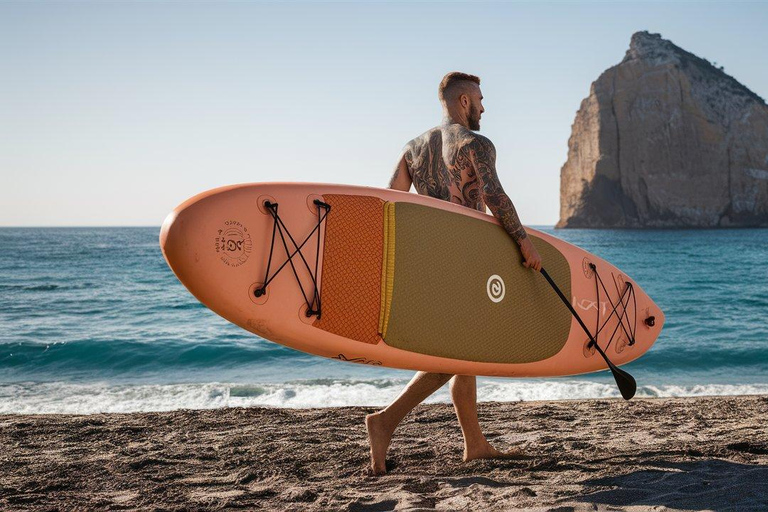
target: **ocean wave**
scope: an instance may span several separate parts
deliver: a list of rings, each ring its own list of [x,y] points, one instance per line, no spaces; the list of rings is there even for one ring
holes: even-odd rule
[[[285,358],[288,352],[295,358],[296,353],[285,347],[265,341],[255,336],[246,338],[248,342],[242,342],[244,336],[221,334],[202,343],[197,343],[168,339],[158,339],[147,342],[102,338],[70,341],[61,343],[15,342],[0,344],[0,368],[8,381],[14,375],[38,375],[42,373],[65,375],[86,372],[104,376],[129,373],[135,371],[166,373],[187,368],[220,368],[236,365],[249,365],[255,363],[268,363],[276,358]]]
[[[49,283],[47,284],[0,284],[0,290],[14,290],[27,292],[46,291],[53,291],[57,290],[62,291],[88,289],[97,286],[93,283],[87,282],[82,283],[60,284]]]
[[[309,358],[322,362],[324,360],[300,353],[228,325],[223,330],[191,331],[182,336],[183,331],[177,326],[156,326],[152,321],[142,322],[138,316],[130,332],[134,339],[123,339],[122,326],[115,325],[112,333],[104,332],[93,338],[68,340],[62,342],[20,341],[0,335],[0,371],[12,369],[19,373],[26,371],[34,375],[44,370],[55,370],[59,372],[90,370],[107,377],[112,370],[124,373],[133,370],[168,372],[189,367],[215,369],[223,365],[227,366],[282,363],[294,367]],[[663,375],[669,372],[705,373],[709,371],[748,373],[763,376],[768,365],[768,353],[763,342],[744,340],[740,345],[708,344],[697,347],[683,347],[676,345],[654,347],[642,357],[627,366],[630,372],[638,370]],[[60,324],[43,323],[36,326],[29,323],[26,338],[33,340],[53,339]],[[96,309],[101,312],[102,331],[108,323],[119,324],[119,316],[110,315],[108,311]],[[76,317],[88,312],[70,311],[68,322],[77,322]]]
[[[0,385],[0,414],[47,414],[51,413],[76,414],[146,412],[185,409],[211,409],[227,407],[250,407],[261,406],[285,408],[317,408],[347,406],[362,406],[381,407],[391,402],[400,392],[408,380],[392,379],[384,387],[377,381],[351,381],[337,380],[326,383],[296,381],[289,383],[263,383],[255,384],[209,383],[159,384],[132,385],[102,382],[79,384],[68,382],[31,383],[27,382]],[[493,401],[503,402],[545,400],[619,398],[619,392],[613,384],[590,381],[559,380],[478,381],[478,400],[482,402]],[[636,397],[670,397],[768,394],[768,383],[739,385],[717,384],[641,386]],[[426,403],[447,403],[451,400],[446,386],[427,399]]]
[[[697,347],[685,347],[677,346],[653,348],[632,365],[655,371],[670,370],[680,371],[684,370],[705,371],[709,369],[742,368],[758,367],[763,369],[768,367],[768,350],[764,341],[753,341],[748,344],[742,341],[742,345],[708,344]]]

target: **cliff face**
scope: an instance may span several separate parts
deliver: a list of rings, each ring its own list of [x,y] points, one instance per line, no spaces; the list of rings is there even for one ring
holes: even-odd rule
[[[621,63],[607,70],[592,84],[589,96],[583,100],[573,125],[567,161],[561,171],[561,199],[559,227],[590,228],[691,227],[768,226],[768,108],[764,100],[718,68],[654,34],[639,32],[632,36],[630,47]]]

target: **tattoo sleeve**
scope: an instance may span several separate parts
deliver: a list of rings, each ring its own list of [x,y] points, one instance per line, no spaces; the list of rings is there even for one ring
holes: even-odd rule
[[[500,182],[495,168],[496,152],[495,148],[489,140],[483,137],[479,137],[468,145],[474,165],[476,169],[483,200],[493,214],[500,222],[511,238],[520,245],[527,235],[521,223],[513,203],[505,192]]]
[[[391,189],[395,188],[395,185],[400,175],[400,166],[399,161],[397,165],[395,168],[392,176],[389,183],[389,188]]]
[[[404,191],[409,191],[412,181],[411,179],[407,161],[407,149],[404,149],[401,153],[389,183],[389,188],[392,189]]]

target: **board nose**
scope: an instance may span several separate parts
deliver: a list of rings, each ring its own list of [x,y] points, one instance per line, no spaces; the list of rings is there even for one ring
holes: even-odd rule
[[[643,294],[642,300],[645,302],[646,306],[639,310],[636,327],[636,338],[640,345],[640,354],[644,353],[654,345],[658,338],[665,322],[665,316],[661,308],[647,295]]]
[[[179,241],[178,231],[177,227],[178,213],[175,209],[165,219],[161,227],[159,238],[159,244],[164,258],[171,269],[178,277],[177,266],[177,249]]]
[[[654,333],[652,344],[656,341],[662,329],[665,322],[665,316],[661,308],[652,301],[651,302],[651,310],[645,320],[650,320],[651,317],[653,317],[652,325],[649,326]]]

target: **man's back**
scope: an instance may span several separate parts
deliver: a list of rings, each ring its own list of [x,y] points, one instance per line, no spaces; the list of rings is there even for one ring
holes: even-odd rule
[[[480,129],[480,119],[484,111],[478,77],[461,73],[449,73],[442,81],[439,90],[439,96],[444,108],[443,123],[409,142],[402,151],[388,187],[397,190],[408,191],[413,183],[418,193],[463,205],[483,212],[487,206],[509,235],[519,246],[526,265],[539,271],[541,262],[537,251],[527,236],[512,202],[502,187],[495,168],[496,150],[489,139],[475,132]]]
[[[471,158],[470,149],[478,147],[478,138],[483,137],[456,123],[446,123],[431,129],[408,142],[404,149],[404,158],[415,189],[419,193],[452,202],[481,211],[485,211],[485,205],[482,199],[478,177]]]

